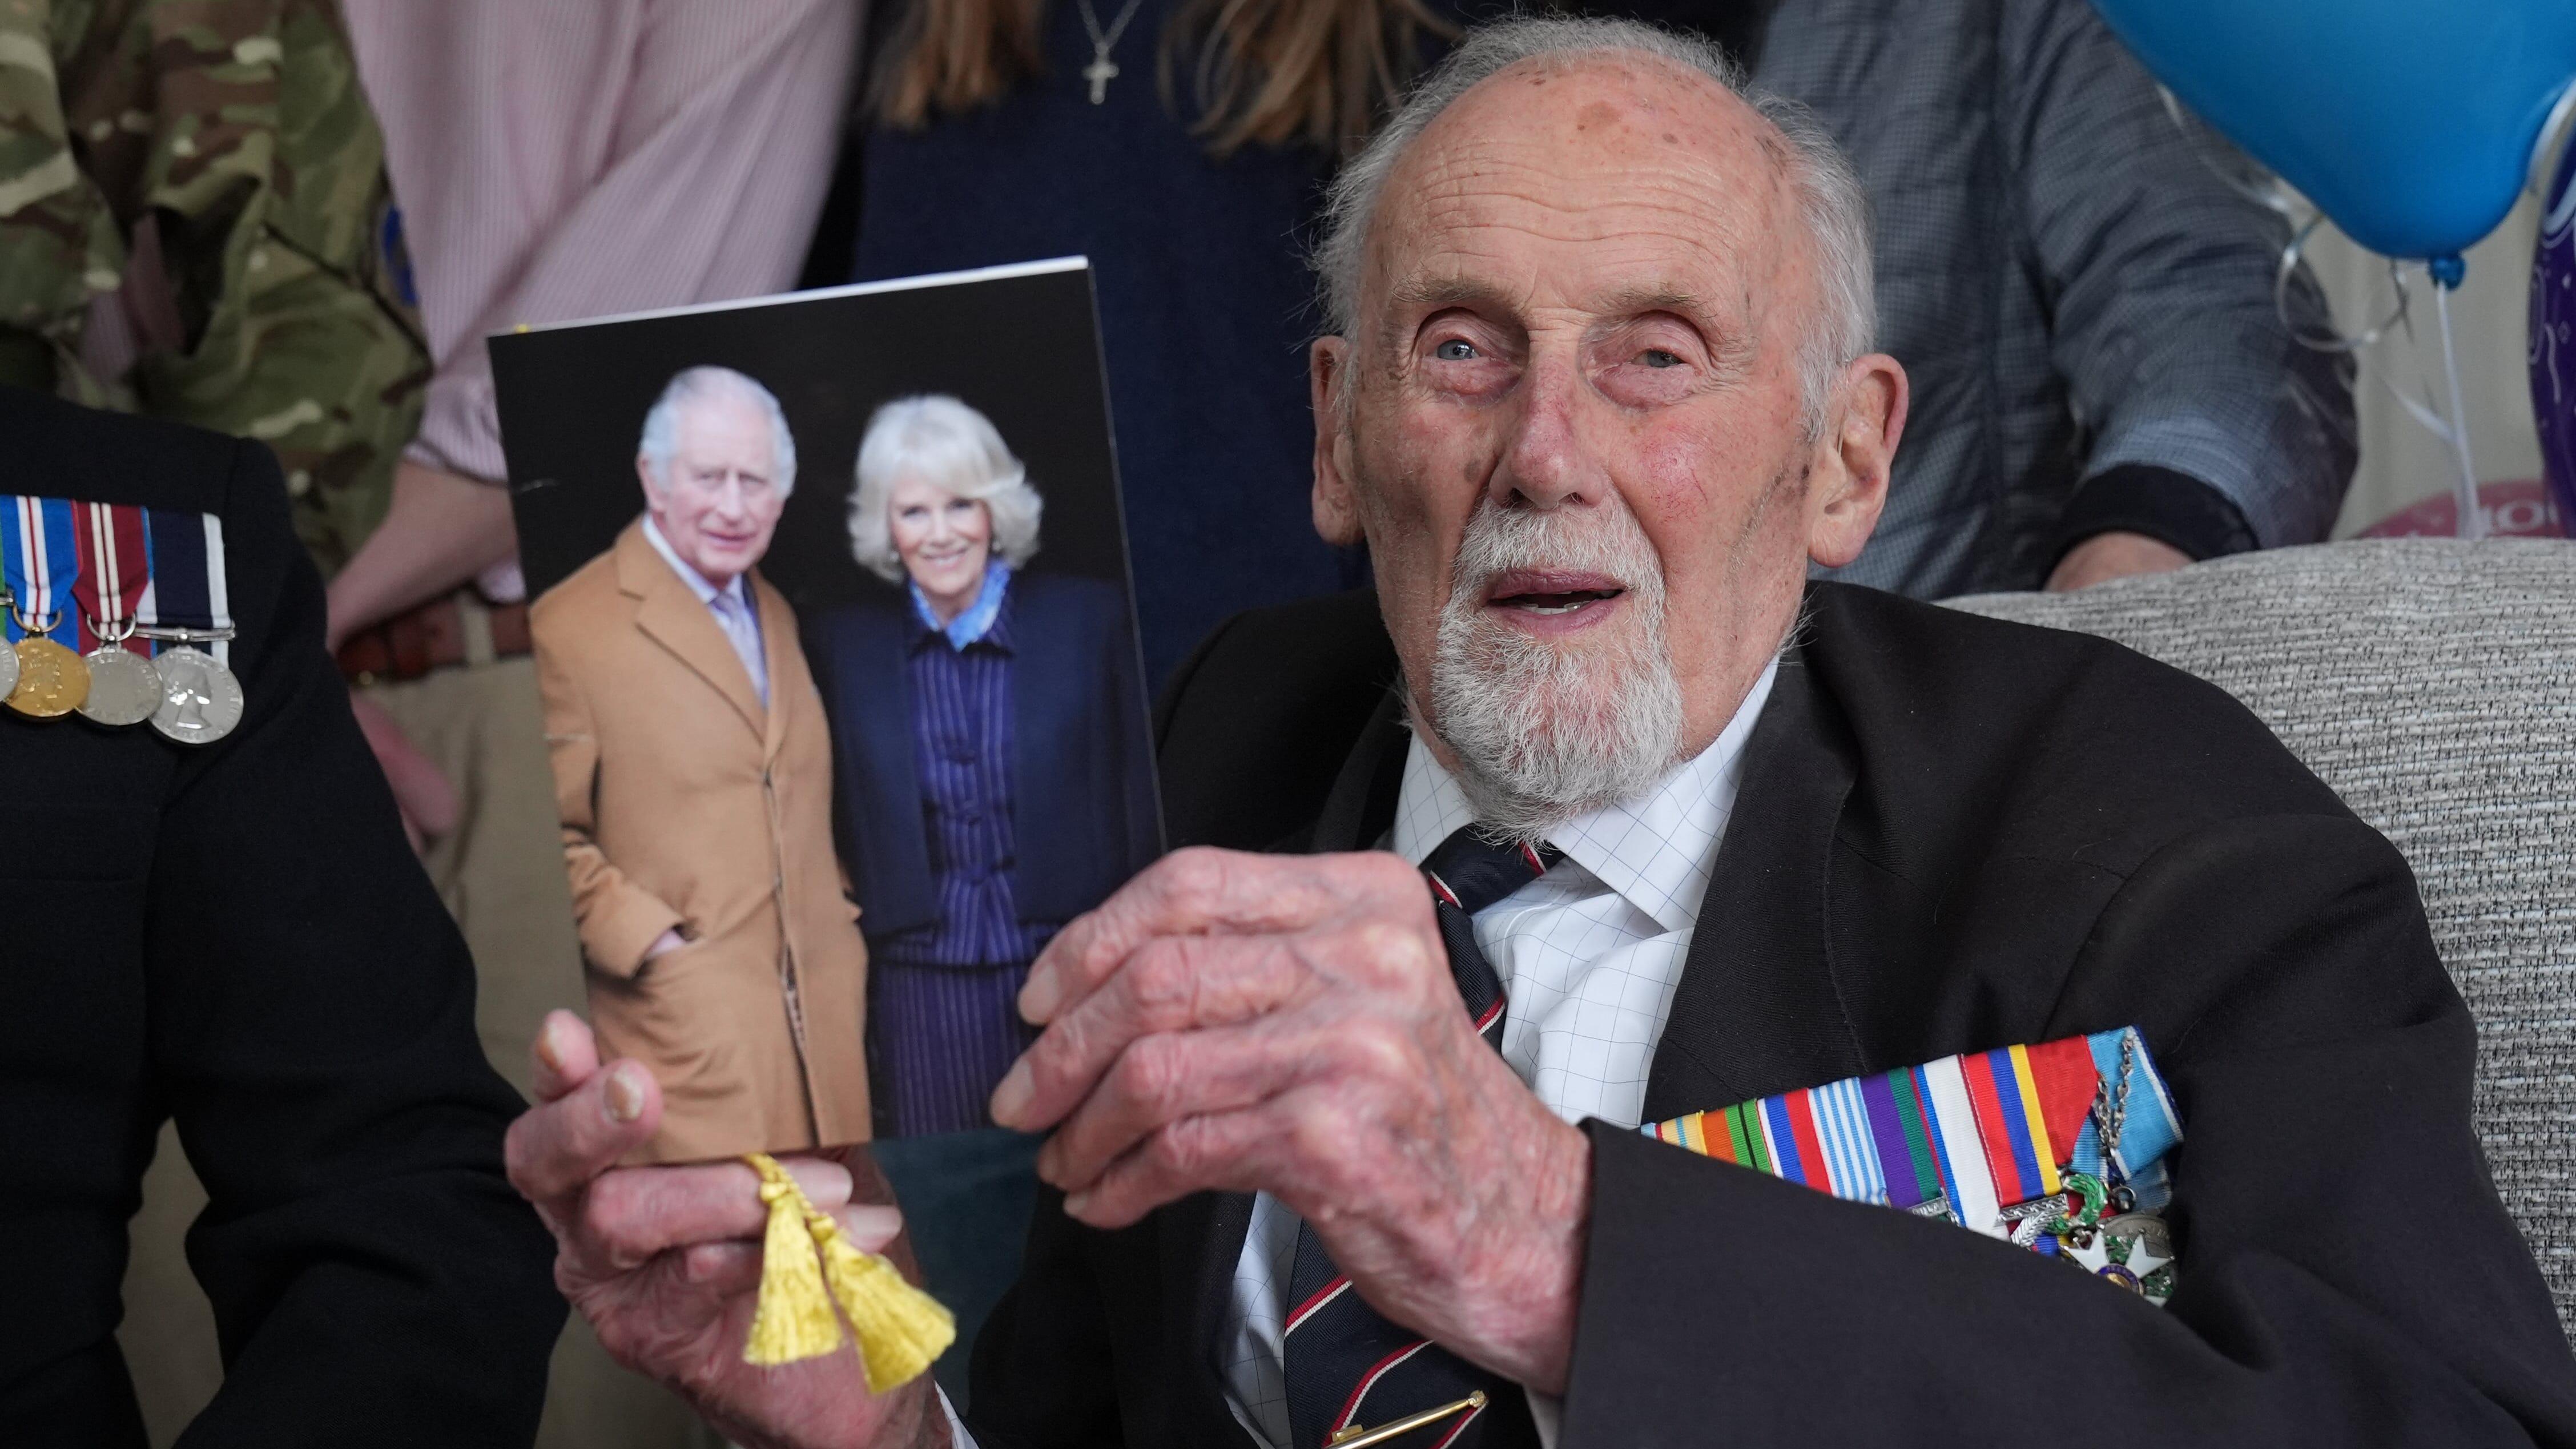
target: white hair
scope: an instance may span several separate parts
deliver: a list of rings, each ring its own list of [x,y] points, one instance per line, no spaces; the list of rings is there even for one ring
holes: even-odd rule
[[[1765,144],[1792,189],[1816,247],[1817,311],[1798,356],[1809,431],[1820,430],[1833,384],[1843,367],[1871,349],[1875,333],[1874,281],[1866,195],[1855,172],[1821,124],[1799,103],[1749,87],[1739,69],[1714,42],[1634,20],[1550,17],[1510,19],[1470,29],[1449,55],[1414,87],[1389,121],[1339,173],[1328,196],[1322,236],[1313,256],[1331,329],[1354,339],[1366,242],[1387,179],[1405,152],[1443,112],[1481,82],[1524,61],[1556,65],[1600,55],[1639,54],[1706,78],[1741,99],[1777,131],[1781,144]]]
[[[679,417],[682,409],[722,398],[733,398],[753,403],[763,410],[771,428],[774,460],[773,484],[781,498],[792,495],[796,471],[796,453],[793,438],[779,401],[765,386],[742,372],[720,366],[704,365],[687,368],[672,377],[646,415],[638,448],[657,487],[668,488],[669,468],[677,452]]]
[[[1635,516],[1622,505],[1596,510],[1522,509],[1486,501],[1470,516],[1457,557],[1451,593],[1441,612],[1429,686],[1436,730],[1459,760],[1459,783],[1485,829],[1504,838],[1536,841],[1576,814],[1642,795],[1671,769],[1680,753],[1686,715],[1665,632],[1664,584],[1659,557]],[[1486,590],[1499,573],[1524,566],[1580,570],[1619,579],[1632,619],[1611,621],[1609,637],[1589,648],[1558,648],[1487,617]]]
[[[892,540],[888,498],[896,482],[910,477],[960,498],[984,503],[991,521],[991,549],[1017,569],[1038,551],[1043,498],[1027,478],[1026,470],[985,415],[951,395],[917,395],[882,404],[871,417],[857,455],[848,524],[855,559],[887,582],[901,583],[905,570]]]

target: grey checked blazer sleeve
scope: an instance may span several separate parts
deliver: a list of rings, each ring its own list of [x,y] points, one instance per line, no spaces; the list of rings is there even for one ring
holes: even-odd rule
[[[2186,474],[2218,490],[2237,506],[2263,547],[2321,540],[2333,524],[2356,457],[2350,389],[2341,359],[2300,345],[2280,319],[2272,273],[2288,230],[2281,220],[2216,176],[2195,148],[2227,145],[2197,123],[2188,137],[2168,115],[2154,81],[2082,0],[2003,0],[1998,16],[2002,135],[2024,217],[2023,236],[2053,307],[2052,356],[2093,443],[2083,472],[2087,483],[2122,465],[2144,465]],[[2302,267],[2289,290],[2291,313],[2303,331],[2323,329],[2327,310],[2312,277]]]

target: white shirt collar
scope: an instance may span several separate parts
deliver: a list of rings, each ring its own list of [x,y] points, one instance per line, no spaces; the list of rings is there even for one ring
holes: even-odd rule
[[[643,518],[643,532],[648,541],[659,555],[704,604],[712,605],[713,600],[720,594],[738,606],[745,604],[745,590],[742,576],[737,575],[719,589],[679,556],[648,511]]]
[[[1577,816],[1548,835],[1549,842],[1670,933],[1694,925],[1741,779],[1743,749],[1775,683],[1777,659],[1761,673],[1734,715],[1710,746],[1640,797]],[[1409,746],[1391,841],[1393,850],[1417,867],[1447,837],[1476,818],[1463,790],[1417,735]]]

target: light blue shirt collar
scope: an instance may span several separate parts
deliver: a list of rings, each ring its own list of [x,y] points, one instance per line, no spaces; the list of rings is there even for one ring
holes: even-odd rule
[[[988,559],[983,586],[976,601],[945,626],[941,625],[917,583],[906,583],[917,618],[925,628],[944,635],[954,650],[961,651],[982,638],[991,628],[1001,609],[1012,572],[1009,565],[997,558]]]

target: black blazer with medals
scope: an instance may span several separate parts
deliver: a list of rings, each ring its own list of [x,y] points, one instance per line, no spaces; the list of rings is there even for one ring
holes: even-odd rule
[[[212,1306],[227,1378],[181,1442],[188,1446],[528,1444],[536,1431],[548,1356],[566,1309],[551,1280],[549,1236],[502,1176],[502,1134],[522,1103],[486,1062],[474,1025],[475,976],[462,939],[406,843],[389,790],[352,717],[346,686],[323,649],[324,590],[292,531],[279,465],[266,446],[0,388],[0,493],[145,505],[221,516],[245,717],[224,742],[183,748],[151,731],[0,717],[0,1141],[0,1443],[12,1449],[142,1449],[145,1431],[116,1338],[128,1227],[161,1122],[171,1118],[211,1201],[187,1236],[188,1259]]]
[[[2102,640],[1980,619],[1851,587],[1819,583],[1747,750],[1742,786],[1650,1077],[1649,1120],[1974,1050],[2138,1024],[2176,1094],[2187,1138],[2173,1159],[2180,1286],[2166,1309],[1961,1228],[1829,1197],[1593,1122],[1595,1180],[1563,1445],[1986,1443],[2099,1432],[2128,1443],[2576,1445],[2576,1369],[2537,1271],[2491,1188],[2468,1120],[2474,1027],[2437,959],[2406,864],[2224,692]],[[1216,1358],[1251,1199],[1211,1192],[1113,1234],[1082,1228],[1042,1197],[1023,1278],[978,1341],[971,1425],[983,1446],[1239,1446]],[[1406,734],[1393,702],[1394,659],[1369,595],[1351,595],[1242,616],[1208,642],[1167,691],[1157,726],[1172,843],[1289,850],[1362,848],[1392,819]]]

